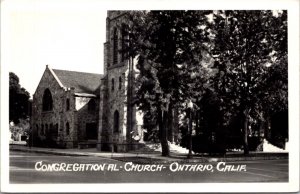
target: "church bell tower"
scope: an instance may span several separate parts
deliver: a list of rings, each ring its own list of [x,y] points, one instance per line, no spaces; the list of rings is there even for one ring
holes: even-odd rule
[[[124,50],[128,42],[128,31],[129,27],[128,22],[128,11],[107,11],[106,28],[106,41],[104,44],[104,77],[101,81],[100,102],[100,113],[98,139],[98,150],[107,150],[118,152],[127,151],[131,149],[133,144],[132,133],[137,130],[136,109],[132,102],[133,100],[134,76],[133,59],[128,56]]]

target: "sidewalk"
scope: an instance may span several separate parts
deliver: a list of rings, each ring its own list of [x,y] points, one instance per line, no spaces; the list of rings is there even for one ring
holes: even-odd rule
[[[185,154],[171,153],[171,157],[164,157],[159,153],[155,152],[151,153],[122,153],[100,152],[95,149],[97,148],[79,149],[78,148],[72,149],[61,149],[49,148],[31,147],[20,145],[10,145],[9,148],[12,151],[18,151],[38,153],[58,155],[71,156],[90,156],[106,158],[127,162],[142,163],[170,163],[174,162],[183,163],[195,163],[216,162],[220,162],[222,161],[227,162],[238,161],[261,160],[269,160],[284,159],[288,159],[288,153],[276,153],[254,152],[250,152],[249,156],[244,156],[242,152],[230,152],[223,156],[194,155],[192,159],[187,159]]]

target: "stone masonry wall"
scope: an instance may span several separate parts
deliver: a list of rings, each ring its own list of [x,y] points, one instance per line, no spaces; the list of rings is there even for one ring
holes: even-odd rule
[[[78,141],[85,141],[89,139],[87,139],[86,130],[86,124],[89,123],[95,123],[97,128],[98,128],[99,109],[99,100],[98,98],[82,97],[75,97],[76,99],[76,101],[80,101],[84,103],[84,104],[81,108],[77,110],[77,116],[75,116],[79,119],[77,120],[78,132]],[[96,105],[94,110],[89,110],[88,108],[90,100],[92,100],[92,98],[95,102],[95,106]],[[97,138],[97,136],[95,136],[95,141]]]
[[[75,105],[74,91],[70,90],[66,90],[59,85],[57,81],[53,76],[49,68],[47,66],[46,69],[35,92],[33,96],[32,111],[32,120],[31,120],[33,131],[34,139],[37,141],[42,141],[39,143],[45,146],[53,146],[48,144],[47,138],[55,142],[58,146],[65,147],[72,147],[76,146],[77,142],[77,126],[73,124],[75,123],[74,114]],[[51,93],[53,102],[53,106],[52,110],[48,111],[43,111],[42,107],[43,103],[43,97],[45,89],[49,89]],[[52,137],[50,138],[46,130],[46,124],[50,129],[50,126],[53,126],[52,132],[57,134],[57,137]],[[66,101],[67,97],[70,101],[70,110],[66,111]],[[70,133],[67,135],[66,126],[67,121],[69,123],[70,129]]]
[[[107,82],[107,76],[101,80],[100,94],[99,99],[99,120],[98,125],[99,123],[98,130],[98,136],[97,149],[100,151],[105,150],[103,151],[108,151],[109,149],[109,147],[108,142],[110,141],[109,137],[110,133],[110,131],[108,127],[108,114],[107,116],[108,110],[108,94],[107,89],[108,91]]]

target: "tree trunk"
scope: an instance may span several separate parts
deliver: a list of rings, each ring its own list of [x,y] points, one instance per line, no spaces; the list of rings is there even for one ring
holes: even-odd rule
[[[169,106],[169,109],[167,117],[168,117],[167,120],[168,120],[167,123],[167,134],[168,138],[167,138],[169,142],[174,143],[174,136],[173,125],[174,121],[173,116],[173,111]]]
[[[179,123],[178,112],[178,108],[175,108],[174,111],[173,125],[174,141],[177,145],[179,142],[178,136],[179,132]]]
[[[189,150],[187,158],[190,159],[193,157],[192,154],[192,110],[190,107],[189,112],[189,122],[188,126],[189,146],[188,145]]]
[[[245,108],[245,110],[243,112],[243,124],[244,140],[244,155],[248,155],[249,153],[248,138],[248,116],[250,111],[249,108]]]
[[[265,134],[266,121],[264,117],[264,113],[261,113],[259,121],[259,141],[262,142],[263,142],[263,139],[265,138],[266,132]]]
[[[162,156],[169,156],[170,154],[169,147],[167,139],[167,127],[166,129],[167,121],[167,112],[165,111],[159,110],[158,113],[158,120],[160,139],[162,150]]]
[[[272,135],[270,128],[271,130],[271,119],[269,115],[267,118],[266,116],[266,124],[264,134],[265,132],[265,138],[266,140],[270,140],[271,139],[271,135]]]
[[[195,117],[196,129],[195,127],[196,131],[196,134],[199,135],[200,133],[200,121],[199,123],[200,117],[200,111],[198,111],[200,110],[196,111],[196,119]]]

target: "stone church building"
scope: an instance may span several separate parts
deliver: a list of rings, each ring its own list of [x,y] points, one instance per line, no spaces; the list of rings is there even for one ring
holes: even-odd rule
[[[128,23],[126,17],[129,12],[123,11],[108,11],[106,22],[106,41],[104,44],[104,75],[51,69],[48,65],[33,97],[33,107],[32,126],[36,135],[42,141],[49,139],[64,147],[74,147],[93,144],[100,151],[113,151],[117,152],[128,151],[137,148],[143,144],[142,115],[133,104],[134,92],[134,80],[137,74],[133,59],[126,57],[124,52],[120,52],[124,47],[126,36],[126,30]]]
[[[99,102],[100,80],[102,76],[99,74],[95,74],[71,71],[52,69],[47,65],[39,84],[33,96],[31,125],[33,130],[34,144],[38,146],[55,147],[69,148],[73,147],[77,147],[79,142],[96,142],[97,140],[98,123],[99,115]]]

